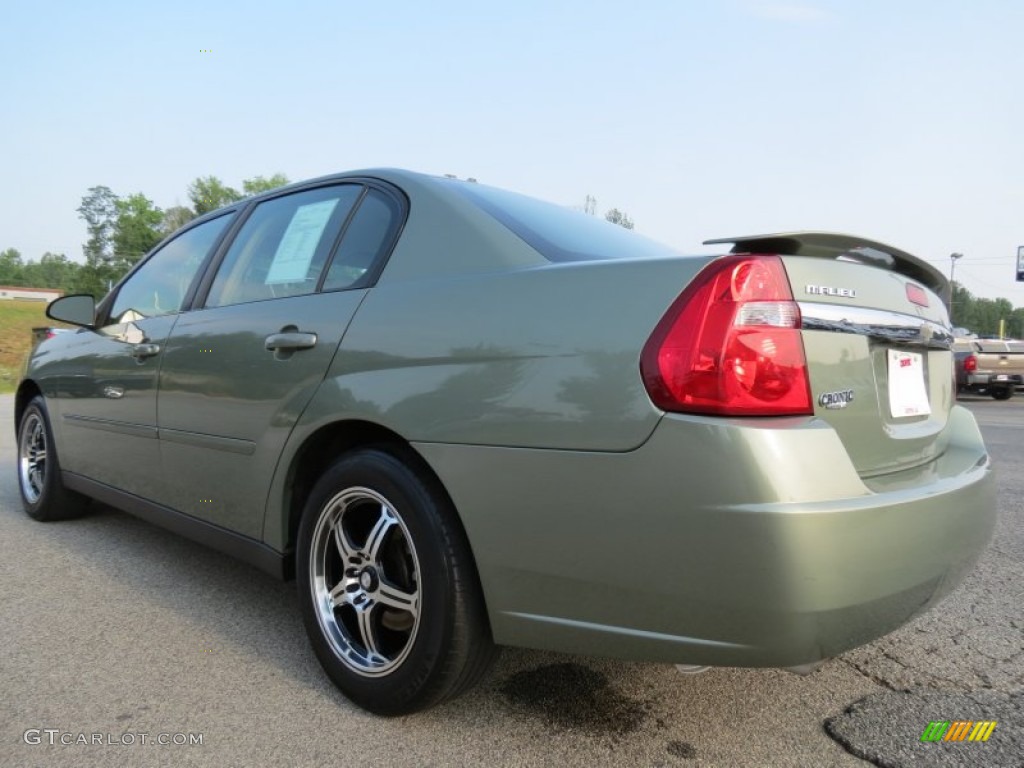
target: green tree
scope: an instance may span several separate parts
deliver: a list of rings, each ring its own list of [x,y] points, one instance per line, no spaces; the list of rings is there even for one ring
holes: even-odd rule
[[[1010,301],[1004,298],[991,299],[975,297],[959,283],[953,282],[951,317],[954,326],[961,327],[980,335],[999,334],[1001,321],[1005,321],[1004,333],[1012,337],[1021,337],[1024,333],[1024,308],[1015,309]]]
[[[1024,307],[1015,308],[1007,321],[1006,332],[1009,336],[1019,339],[1024,339]]]
[[[127,197],[116,200],[115,207],[117,214],[112,240],[113,244],[113,255],[112,264],[118,279],[163,238],[161,227],[164,220],[164,213],[140,192]]]
[[[195,214],[190,208],[178,205],[165,210],[163,216],[163,220],[161,224],[161,232],[165,235],[171,234],[195,218]]]
[[[54,254],[47,251],[37,263],[31,261],[25,264],[24,270],[25,284],[36,287],[51,288],[69,291],[73,288],[80,265],[70,260],[63,254]]]
[[[261,176],[256,176],[250,179],[247,179],[242,182],[242,187],[245,196],[252,196],[266,192],[288,184],[289,180],[283,173],[276,173],[268,178]]]
[[[193,208],[197,216],[204,214],[236,201],[243,197],[236,189],[227,186],[216,177],[212,175],[198,178],[191,183],[188,189],[188,195],[193,204]]]
[[[998,333],[1002,330],[1003,333],[1008,333],[1008,329],[1003,326],[1003,321],[1008,322],[1012,319],[1013,307],[1010,301],[1004,298],[999,298],[992,300],[986,300],[990,305],[992,309],[992,317],[991,324],[993,328],[993,333]]]
[[[634,223],[630,217],[625,213],[616,208],[613,208],[606,212],[605,217],[606,220],[614,224],[621,226],[626,229],[630,230],[634,230]]]
[[[106,262],[113,254],[112,241],[117,215],[117,197],[107,186],[97,186],[89,189],[80,206],[77,210],[80,217],[86,221],[89,238],[83,248],[87,262]]]
[[[83,248],[85,263],[78,273],[74,290],[78,292],[89,293],[98,298],[106,294],[108,287],[115,278],[113,241],[118,213],[116,205],[118,198],[108,187],[100,185],[89,189],[78,209],[79,216],[86,222],[89,237]]]
[[[630,230],[634,230],[634,223],[630,217],[624,212],[616,208],[612,208],[605,213],[604,218],[611,223],[619,225],[626,229]],[[590,215],[595,215],[597,208],[597,199],[593,196],[587,193],[583,207],[583,212]]]
[[[113,283],[113,272],[101,266],[86,263],[80,267],[75,276],[70,292],[90,294],[98,301],[107,294]]]
[[[14,248],[8,248],[0,253],[0,285],[9,285],[13,286],[24,285],[23,262],[20,252]]]

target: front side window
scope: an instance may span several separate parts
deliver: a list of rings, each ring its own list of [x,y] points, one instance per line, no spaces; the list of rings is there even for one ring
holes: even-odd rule
[[[364,189],[356,183],[313,189],[269,200],[258,205],[241,228],[219,268],[208,295],[205,307],[215,307],[313,293],[340,230]]]
[[[110,323],[132,322],[140,319],[178,312],[194,278],[206,257],[233,217],[228,214],[189,229],[161,248],[133,273],[120,288],[110,310]]]

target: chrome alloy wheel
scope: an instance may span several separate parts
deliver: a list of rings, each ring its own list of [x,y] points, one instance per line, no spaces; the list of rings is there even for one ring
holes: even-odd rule
[[[390,674],[406,658],[415,640],[420,618],[420,571],[417,556],[408,529],[392,504],[379,493],[365,487],[352,487],[336,495],[324,506],[312,536],[309,575],[316,615],[322,631],[338,658],[353,671],[368,678]]]
[[[47,461],[47,447],[46,430],[42,418],[38,413],[32,412],[27,417],[22,429],[19,447],[19,477],[22,494],[28,503],[35,504],[41,497],[46,479]]]

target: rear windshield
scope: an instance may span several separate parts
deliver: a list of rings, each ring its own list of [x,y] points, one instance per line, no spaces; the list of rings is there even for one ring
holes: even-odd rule
[[[454,181],[447,182],[480,209],[494,218],[552,262],[560,262],[620,259],[677,257],[679,253],[664,245],[597,217],[515,193],[475,183]]]

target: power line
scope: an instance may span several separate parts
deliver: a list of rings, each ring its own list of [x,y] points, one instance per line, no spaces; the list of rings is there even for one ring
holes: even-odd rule
[[[1005,290],[1008,288],[1014,286],[1000,285],[995,285],[979,278],[971,273],[964,273],[974,281],[994,290]],[[961,266],[961,272],[964,272],[963,268]]]
[[[981,257],[969,259],[966,263],[971,264],[994,264],[1005,263],[1014,264],[1016,261],[1015,257]],[[923,259],[923,261],[933,264],[947,265],[950,259],[946,259]]]

